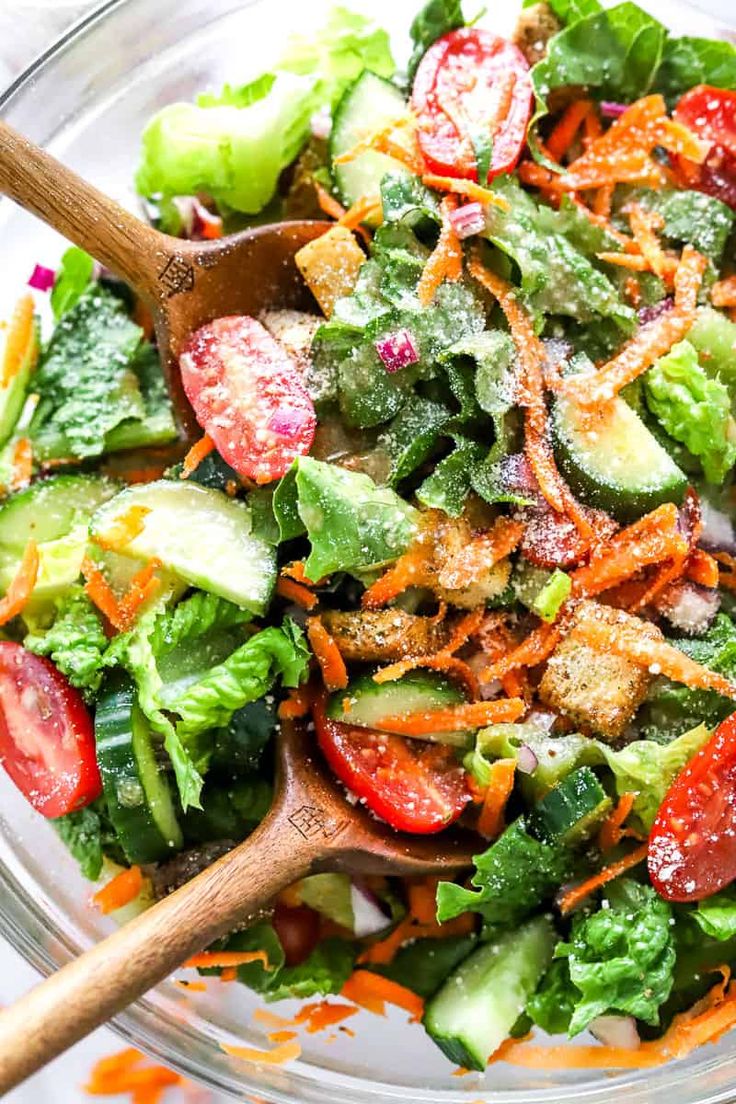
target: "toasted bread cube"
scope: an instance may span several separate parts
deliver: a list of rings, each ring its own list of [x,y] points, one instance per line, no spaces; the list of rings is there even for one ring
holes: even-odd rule
[[[427,655],[438,651],[447,640],[448,632],[446,626],[435,618],[411,614],[399,608],[380,610],[341,611],[333,610],[325,611],[322,616],[325,627],[335,641],[344,659],[348,662],[389,662],[411,656]]]
[[[547,2],[539,2],[525,9],[520,13],[512,38],[513,43],[520,49],[531,67],[545,56],[548,40],[561,30],[561,24]]]
[[[631,622],[653,639],[662,639],[662,634],[656,627],[624,612],[587,600],[578,607],[569,632],[551,655],[539,688],[539,697],[544,704],[567,717],[583,732],[598,734],[609,742],[618,740],[644,699],[653,677],[648,670],[624,658],[592,648],[586,642],[581,626],[591,616],[610,625]]]
[[[322,235],[303,246],[295,255],[295,262],[306,283],[326,317],[330,317],[338,300],[350,294],[354,290],[360,269],[367,259],[352,233],[348,229],[336,225]]]

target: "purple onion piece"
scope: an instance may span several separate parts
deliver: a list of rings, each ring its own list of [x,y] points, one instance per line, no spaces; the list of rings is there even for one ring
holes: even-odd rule
[[[484,207],[478,202],[472,202],[459,207],[450,214],[450,221],[459,239],[464,240],[485,230],[486,221]]]
[[[356,938],[363,938],[377,934],[386,929],[391,922],[390,917],[386,914],[378,897],[360,881],[352,881],[351,886],[351,903],[353,914],[353,928]]]
[[[595,1018],[589,1025],[589,1030],[603,1045],[631,1050],[637,1050],[641,1043],[637,1028],[636,1022],[633,1016],[604,1015]]]
[[[687,635],[700,635],[708,630],[717,615],[721,602],[718,591],[689,581],[685,581],[671,586],[657,604],[658,610],[674,628]]]
[[[541,732],[549,732],[553,727],[557,719],[557,715],[555,713],[539,709],[535,709],[530,711],[525,721],[525,724],[531,725]]]
[[[700,503],[701,509],[702,531],[699,543],[702,548],[711,551],[724,551],[736,555],[736,533],[732,519],[724,512],[716,508],[705,499],[701,498]]]
[[[172,198],[172,203],[178,212],[182,223],[182,232],[181,236],[188,240],[196,241],[214,238],[221,236],[222,221],[220,217],[209,211],[196,196],[177,196]]]
[[[420,358],[414,339],[408,330],[402,329],[375,341],[375,348],[387,371],[392,373],[418,362]]]
[[[526,774],[532,774],[538,766],[538,758],[532,748],[523,743],[519,748],[517,754],[517,767],[520,772]]]
[[[48,292],[53,288],[56,277],[55,271],[37,263],[28,281],[28,286],[36,290],[43,292]]]
[[[504,490],[511,494],[537,501],[542,502],[538,483],[527,458],[523,453],[506,455],[500,462],[500,481]]]
[[[620,117],[626,111],[630,105],[624,103],[613,101],[601,101],[600,106],[601,114],[604,118],[608,118],[612,119]]]
[[[674,307],[674,300],[670,296],[655,304],[641,308],[637,313],[638,320],[641,325],[646,325],[655,320]]]
[[[297,436],[304,425],[311,417],[310,411],[303,409],[284,408],[274,412],[268,422],[267,429],[281,437],[292,438]]]
[[[330,137],[333,121],[329,107],[325,106],[311,116],[310,123],[310,129],[313,136],[318,139],[326,140]]]

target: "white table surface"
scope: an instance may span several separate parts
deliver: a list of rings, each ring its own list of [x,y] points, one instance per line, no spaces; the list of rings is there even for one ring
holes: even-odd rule
[[[56,38],[65,27],[95,6],[96,0],[0,0],[0,87],[4,87],[27,65],[29,61]],[[84,1093],[83,1086],[95,1061],[120,1049],[123,1045],[120,1039],[108,1029],[102,1029],[75,1047],[67,1054],[5,1098],[7,1104],[80,1104],[93,1100]],[[38,976],[11,947],[0,941],[0,1005],[9,1004],[31,986]],[[702,8],[714,14],[726,14],[735,0],[700,0]],[[165,1095],[164,1104],[185,1104],[192,1097],[174,1088]],[[223,1097],[207,1094],[208,1104],[226,1104]],[[125,1104],[129,1097],[103,1098],[113,1104]],[[204,1104],[205,1097],[197,1095],[198,1104]]]

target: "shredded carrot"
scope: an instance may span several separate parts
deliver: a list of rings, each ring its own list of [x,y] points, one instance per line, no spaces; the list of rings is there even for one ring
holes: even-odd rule
[[[135,622],[139,610],[153,595],[159,589],[159,580],[155,573],[161,565],[159,560],[152,559],[134,575],[126,592],[118,601],[118,612],[119,620],[116,626],[126,632]]]
[[[177,979],[173,982],[177,987],[182,989],[187,992],[207,992],[207,986],[204,981],[192,981]]]
[[[19,567],[5,594],[0,600],[0,626],[6,624],[22,612],[30,598],[36,583],[39,567],[39,554],[35,540],[29,540],[24,551]]]
[[[306,716],[310,711],[312,703],[312,693],[309,687],[304,686],[297,688],[293,688],[289,690],[288,697],[279,704],[278,711],[278,716],[280,720],[295,719]]]
[[[521,667],[533,667],[538,665],[549,657],[559,642],[562,636],[562,632],[558,624],[544,624],[530,633],[525,640],[507,654],[494,662],[485,670],[484,677],[490,681],[497,678],[502,678],[509,672]]]
[[[406,736],[422,735],[446,731],[462,731],[467,728],[480,727],[496,723],[514,723],[526,710],[526,703],[519,699],[496,699],[488,702],[479,702],[459,705],[442,709],[391,715],[380,718],[375,722],[375,727]]]
[[[7,335],[0,370],[0,388],[6,388],[22,368],[29,355],[37,355],[37,343],[35,333],[33,296],[29,293],[20,298],[7,327]]]
[[[300,606],[304,609],[309,610],[313,609],[318,603],[318,599],[316,595],[305,586],[288,578],[282,576],[278,578],[276,585],[276,593],[283,598]]]
[[[186,479],[193,474],[202,462],[211,452],[215,450],[215,444],[209,436],[205,433],[189,450],[184,458],[180,475],[180,479]]]
[[[635,792],[625,792],[619,799],[616,805],[601,826],[598,837],[598,845],[602,851],[609,850],[620,843],[621,839],[630,834],[631,830],[622,827],[625,821],[630,814],[637,796]]]
[[[227,967],[221,970],[219,977],[219,982],[227,984],[235,982],[238,978],[237,969],[234,967]]]
[[[678,649],[662,640],[653,639],[639,632],[628,623],[616,625],[604,624],[592,616],[579,621],[578,630],[591,647],[618,655],[638,665],[695,689],[710,689],[726,697],[736,699],[736,685],[721,675],[711,671],[691,659]]]
[[[600,252],[596,254],[598,259],[607,263],[620,267],[628,269],[634,272],[643,272],[650,271],[650,262],[643,256],[635,254],[619,252]]]
[[[285,1043],[298,1037],[298,1032],[291,1030],[279,1030],[268,1033],[268,1041],[277,1044]]]
[[[308,1034],[314,1034],[340,1023],[356,1014],[358,1009],[352,1006],[332,1003],[326,1000],[304,1005],[293,1019],[294,1025],[306,1024],[306,1030]]]
[[[624,285],[624,293],[629,305],[635,309],[639,308],[642,301],[642,294],[640,281],[637,277],[632,275],[626,278]]]
[[[107,581],[103,573],[89,557],[85,556],[81,565],[81,573],[85,580],[85,590],[91,600],[114,627],[118,627],[121,617],[117,597]]]
[[[103,914],[107,914],[125,906],[135,899],[140,893],[144,884],[144,879],[140,867],[135,865],[120,872],[100,890],[95,893],[92,899],[93,903]]]
[[[705,587],[714,588],[718,586],[719,580],[719,571],[718,564],[713,556],[701,549],[694,549],[688,559],[685,572],[688,579]]]
[[[10,490],[14,492],[22,489],[30,484],[33,473],[33,460],[32,445],[29,437],[21,437],[15,443],[13,450],[11,469]]]
[[[593,203],[593,213],[608,220],[611,216],[612,202],[615,186],[610,184],[606,184],[597,189]]]
[[[504,824],[504,815],[507,802],[513,789],[516,765],[516,758],[495,760],[490,767],[490,779],[484,791],[483,804],[477,824],[477,831],[488,840],[495,839],[502,831]]]
[[[460,935],[465,935],[474,930],[475,922],[471,913],[464,913],[455,920],[439,925],[434,918],[427,922],[420,922],[409,913],[385,938],[372,944],[361,953],[358,959],[359,964],[385,965],[391,962],[403,944],[420,938],[439,939],[449,938]]]
[[[556,161],[560,161],[569,150],[586,118],[595,109],[592,101],[585,99],[572,101],[565,110],[546,141],[546,147],[552,158]]]
[[[350,977],[343,987],[341,995],[368,1010],[384,1016],[386,1003],[401,1007],[410,1014],[412,1022],[418,1022],[423,1015],[424,1005],[423,999],[405,987],[387,978],[367,970],[357,969]]]
[[[222,968],[237,967],[259,961],[267,971],[271,969],[266,951],[261,950],[250,952],[233,952],[221,951],[203,952],[189,958],[183,965],[187,968]]]
[[[345,688],[348,683],[348,675],[344,660],[334,639],[317,617],[308,619],[307,624],[307,636],[322,673],[324,683],[327,689],[331,691]]]
[[[291,579],[307,587],[317,587],[323,580],[313,581],[306,576],[303,561],[295,561],[281,568],[281,575]]]
[[[409,913],[414,920],[420,924],[434,924],[436,920],[436,901],[437,885],[441,878],[434,876],[422,879],[410,881],[407,886]]]
[[[519,403],[525,410],[525,451],[543,496],[553,509],[569,516],[584,539],[591,540],[594,534],[590,523],[559,474],[548,442],[547,417],[542,366],[546,357],[544,347],[535,332],[531,321],[510,284],[485,267],[476,250],[469,263],[469,274],[496,298],[507,319],[522,369]]]
[[[379,608],[387,604],[410,586],[421,585],[431,559],[433,548],[426,538],[418,542],[403,555],[374,583],[364,592],[361,603],[364,608],[371,609]]]
[[[490,204],[506,211],[510,209],[508,202],[499,195],[488,189],[468,179],[459,179],[433,174],[425,174],[422,178],[423,183],[429,187],[439,191],[443,191],[458,194],[486,205]]]
[[[645,860],[649,851],[646,842],[622,858],[606,867],[590,878],[566,892],[559,902],[560,911],[564,914],[568,913],[593,892]]]
[[[656,232],[662,230],[664,226],[664,218],[659,212],[647,211],[638,204],[632,202],[626,209],[630,222],[633,235],[650,270],[660,278],[670,284],[677,267],[677,261],[666,255],[661,246]]]
[[[460,241],[449,217],[457,205],[457,199],[453,196],[443,198],[441,206],[442,216],[442,225],[437,245],[425,264],[417,289],[417,295],[421,304],[426,307],[430,306],[438,289],[445,280],[458,281],[462,273],[462,249]]]
[[[253,1013],[253,1019],[258,1022],[268,1027],[275,1028],[287,1028],[293,1026],[293,1019],[283,1017],[266,1008],[256,1008]]]
[[[106,550],[119,551],[123,549],[143,531],[146,517],[151,513],[151,508],[143,505],[132,505],[119,515],[105,533],[96,535],[94,539],[96,544]]]
[[[451,557],[442,567],[439,573],[439,582],[445,589],[460,589],[471,584],[497,563],[515,550],[523,535],[524,527],[522,522],[506,516],[499,516],[491,529],[478,535]]]
[[[706,258],[687,244],[675,275],[675,308],[664,313],[655,321],[640,329],[619,354],[593,374],[572,377],[563,382],[561,389],[566,396],[586,409],[595,410],[615,397],[621,389],[636,379],[686,335],[694,321],[698,295],[707,263]]]
[[[360,140],[351,148],[334,159],[334,164],[341,165],[350,163],[360,156],[369,151],[385,154],[399,161],[415,175],[421,176],[425,168],[424,160],[416,142],[416,119],[410,112],[393,120],[378,130]],[[410,148],[398,138],[396,133],[412,127],[411,136],[413,140]]]
[[[319,183],[315,182],[315,188],[318,204],[321,210],[331,218],[338,220],[345,215],[346,209]]]
[[[382,207],[380,197],[375,195],[361,197],[339,218],[337,224],[349,230],[355,230],[367,219],[380,222],[382,218]]]
[[[711,289],[711,299],[715,307],[724,308],[729,308],[736,307],[736,276],[731,276],[715,283],[714,283]]]
[[[122,1093],[131,1093],[133,1104],[157,1104],[166,1089],[177,1085],[184,1087],[187,1083],[182,1076],[161,1065],[143,1065],[149,1061],[144,1054],[132,1049],[127,1049],[117,1054],[100,1060],[93,1067],[89,1081],[85,1087],[85,1092],[91,1096],[115,1096]]]
[[[270,1051],[264,1051],[256,1048],[236,1046],[220,1043],[221,1049],[230,1056],[253,1063],[280,1066],[300,1057],[302,1049],[299,1043],[295,1041],[290,1041],[279,1045]]]

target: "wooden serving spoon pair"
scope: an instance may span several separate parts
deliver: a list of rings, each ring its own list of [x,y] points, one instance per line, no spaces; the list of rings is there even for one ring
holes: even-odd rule
[[[399,835],[348,802],[322,762],[315,743],[303,725],[283,724],[279,735],[275,797],[270,812],[256,831],[245,841],[164,900],[51,976],[10,1008],[0,1012],[0,1096],[145,993],[188,959],[261,910],[283,888],[308,874],[323,871],[393,875],[450,874],[470,864],[471,849],[460,837],[408,837]],[[230,314],[258,315],[264,308],[305,307],[307,295],[294,263],[294,252],[324,231],[327,224],[305,220],[265,226],[216,241],[193,243],[169,237],[147,226],[0,120],[0,191],[87,251],[134,288],[151,312],[167,378],[186,434],[194,431],[193,415],[184,397],[178,371],[178,354],[192,331],[212,319]]]

